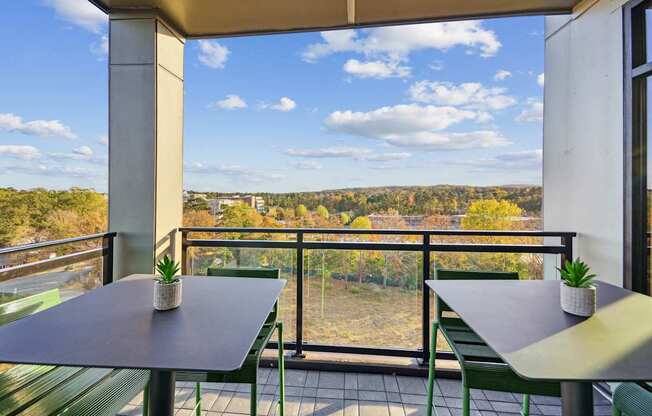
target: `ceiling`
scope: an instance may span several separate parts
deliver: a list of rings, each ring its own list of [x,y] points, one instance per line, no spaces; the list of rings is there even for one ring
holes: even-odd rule
[[[570,13],[580,0],[89,0],[108,13],[131,10],[157,10],[184,35],[190,38],[212,37],[282,32],[316,30],[377,25],[515,15],[548,14]]]

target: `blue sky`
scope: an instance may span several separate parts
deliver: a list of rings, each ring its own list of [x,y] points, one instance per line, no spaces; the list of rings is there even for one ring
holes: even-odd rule
[[[484,185],[517,184],[541,184],[543,65],[543,17],[526,17],[479,21],[238,38],[187,42],[185,54],[185,111],[184,180],[186,189],[213,191],[300,191],[367,186],[459,184]],[[41,186],[50,188],[91,187],[104,192],[107,187],[107,94],[106,17],[82,0],[26,0],[0,5],[0,53],[4,58],[0,76],[0,185],[27,188]]]

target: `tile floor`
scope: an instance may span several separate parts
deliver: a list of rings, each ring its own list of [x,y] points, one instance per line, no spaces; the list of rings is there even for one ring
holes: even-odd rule
[[[371,374],[316,371],[286,370],[286,416],[326,415],[347,416],[408,416],[425,415],[426,391],[426,378]],[[202,408],[204,416],[234,416],[249,414],[249,385],[217,383],[202,383]],[[472,416],[517,416],[520,409],[519,396],[508,393],[479,390],[473,390],[472,395]],[[461,415],[461,391],[460,382],[456,380],[438,379],[434,399],[437,416],[448,416]],[[260,369],[258,415],[264,416],[277,414],[276,397],[278,390],[278,371],[271,369]],[[178,382],[175,407],[177,416],[193,416],[194,403],[194,383]],[[560,400],[556,398],[532,396],[531,415],[560,415]],[[608,401],[596,392],[595,397],[595,416],[611,415],[611,408]],[[142,411],[142,394],[122,410],[120,415],[140,415]]]

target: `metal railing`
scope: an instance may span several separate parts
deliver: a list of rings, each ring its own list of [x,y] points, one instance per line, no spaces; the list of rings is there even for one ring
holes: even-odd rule
[[[574,232],[524,231],[475,231],[459,230],[347,229],[264,228],[190,227],[184,227],[179,229],[182,234],[182,274],[190,273],[189,255],[188,251],[190,247],[291,249],[296,251],[296,274],[297,278],[296,291],[296,342],[288,342],[284,347],[295,350],[295,356],[303,357],[305,351],[346,353],[357,354],[380,355],[421,359],[423,363],[427,363],[429,358],[430,326],[430,294],[428,289],[423,289],[421,312],[421,349],[382,348],[345,345],[330,345],[305,342],[303,338],[304,332],[304,250],[343,250],[396,251],[416,252],[421,254],[422,262],[421,278],[423,283],[431,278],[431,254],[439,252],[480,253],[524,253],[561,255],[561,262],[572,258]],[[474,243],[433,243],[430,238],[435,237],[530,237],[536,238],[555,237],[560,239],[560,244],[496,244]],[[410,236],[420,238],[421,242],[326,241],[311,241],[307,237],[316,235],[355,235]],[[197,239],[189,238],[191,233],[232,234],[277,234],[294,235],[294,240]],[[453,358],[451,352],[437,351],[437,358],[448,359]]]
[[[65,239],[42,242],[0,249],[0,256],[6,256],[13,255],[50,248],[59,248],[77,243],[81,243],[101,240],[101,246],[60,255],[50,258],[12,265],[0,269],[0,283],[13,279],[32,275],[102,257],[102,284],[105,285],[113,281],[113,264],[115,231]]]

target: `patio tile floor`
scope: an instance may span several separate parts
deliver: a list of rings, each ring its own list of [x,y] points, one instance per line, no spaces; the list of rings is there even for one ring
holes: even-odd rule
[[[286,370],[286,416],[328,415],[339,416],[412,416],[425,415],[426,391],[426,378],[372,374]],[[202,414],[206,416],[241,416],[249,413],[249,386],[229,383],[202,383]],[[517,416],[520,409],[520,396],[509,393],[480,390],[472,390],[472,416]],[[438,416],[461,416],[461,386],[458,380],[438,379],[435,391],[434,403]],[[272,369],[259,369],[258,412],[259,416],[273,416],[277,414],[278,371]],[[175,403],[176,416],[194,416],[194,383],[178,382]],[[561,414],[559,398],[532,396],[531,415],[553,416]],[[611,415],[611,407],[608,400],[595,392],[595,416]],[[142,393],[120,412],[121,416],[134,416],[142,414]]]

